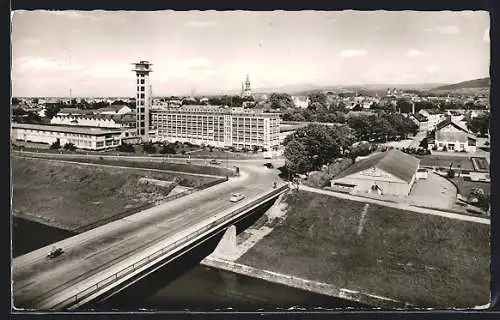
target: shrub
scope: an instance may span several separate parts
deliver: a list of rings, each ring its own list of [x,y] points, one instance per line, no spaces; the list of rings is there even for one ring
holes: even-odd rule
[[[443,152],[447,152],[448,150],[447,146],[445,144],[442,149]]]
[[[433,151],[437,151],[438,149],[437,145],[434,145],[432,148]]]
[[[157,152],[157,149],[152,143],[148,142],[143,145],[143,150],[148,153],[151,154],[153,154]]]
[[[63,148],[65,149],[63,150],[66,150],[73,151],[77,149],[75,145],[73,143],[69,143],[69,142],[65,144]]]
[[[135,149],[133,145],[127,143],[123,143],[118,147],[118,151],[123,152],[128,152],[132,153],[135,152]]]
[[[55,141],[55,142],[51,144],[50,149],[60,149],[61,147],[60,143],[59,141]]]
[[[330,182],[330,177],[327,173],[319,171],[315,172],[312,172],[308,177],[306,181],[306,184],[312,187],[322,188],[326,186],[329,186]]]

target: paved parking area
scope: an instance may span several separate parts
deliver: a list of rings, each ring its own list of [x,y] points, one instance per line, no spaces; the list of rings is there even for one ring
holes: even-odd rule
[[[427,179],[421,179],[416,181],[409,195],[408,200],[410,204],[435,208],[452,209],[456,201],[456,197],[457,191],[455,186],[449,181],[447,179],[429,171]]]

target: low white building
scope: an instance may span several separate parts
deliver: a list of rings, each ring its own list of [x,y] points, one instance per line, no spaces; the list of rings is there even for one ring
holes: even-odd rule
[[[122,133],[120,129],[112,128],[101,128],[77,126],[68,126],[46,125],[18,123],[12,123],[12,130],[11,139],[15,141],[33,142],[38,143],[52,144],[58,141],[62,147],[67,143],[73,143],[78,149],[93,150],[102,150],[115,148],[121,145],[121,137]]]

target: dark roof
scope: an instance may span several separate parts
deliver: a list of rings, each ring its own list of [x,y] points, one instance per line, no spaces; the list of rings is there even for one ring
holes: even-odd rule
[[[446,119],[438,123],[436,127],[436,130],[439,130],[451,124],[458,129],[467,133],[470,133],[468,129],[464,127],[460,124],[454,121],[449,117],[446,118]]]
[[[77,126],[69,125],[71,126],[57,125],[48,125],[36,124],[16,123],[12,123],[12,129],[24,129],[45,131],[58,132],[72,133],[92,135],[101,135],[113,133],[120,133],[121,131],[120,129],[114,128],[90,127],[84,126]]]
[[[410,183],[419,165],[420,160],[412,156],[395,149],[393,149],[375,154],[365,159],[358,161],[334,178],[335,180],[375,167],[380,169],[405,181]]]
[[[76,108],[72,108],[68,107],[69,108],[61,108],[58,113],[78,114],[92,114],[93,112],[93,110],[80,109]]]

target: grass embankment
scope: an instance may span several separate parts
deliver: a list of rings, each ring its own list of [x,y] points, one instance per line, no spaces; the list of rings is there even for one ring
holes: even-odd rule
[[[208,166],[189,164],[166,162],[155,160],[148,161],[105,158],[100,159],[94,158],[73,158],[70,156],[66,157],[63,155],[57,157],[58,160],[62,160],[95,164],[119,166],[135,168],[140,168],[161,170],[174,171],[178,171],[180,174],[185,173],[189,173],[211,175],[225,177],[227,173],[230,176],[234,176],[235,172],[224,167]],[[29,155],[29,157],[56,159],[52,157],[45,157],[41,154],[37,155]]]
[[[198,187],[207,183],[213,182],[216,178],[164,173],[151,171],[81,165],[33,159],[25,159],[14,157],[12,161],[12,171],[13,189],[12,206],[15,214],[35,220],[67,230],[76,230],[100,221],[105,221],[124,212],[128,215],[138,211],[146,205],[159,201],[165,198],[175,186],[175,184],[165,187],[152,184],[141,183],[139,179],[145,177],[158,180],[169,181],[176,179],[178,184],[188,187]]]
[[[386,297],[424,307],[471,307],[488,303],[490,288],[490,270],[489,225],[480,224],[411,212],[370,204],[367,210],[364,223],[361,223],[364,203],[335,198],[328,196],[301,191],[291,193],[287,198],[287,218],[283,223],[240,258],[238,262],[254,267],[327,283],[338,287]],[[363,228],[359,236],[360,223]]]

